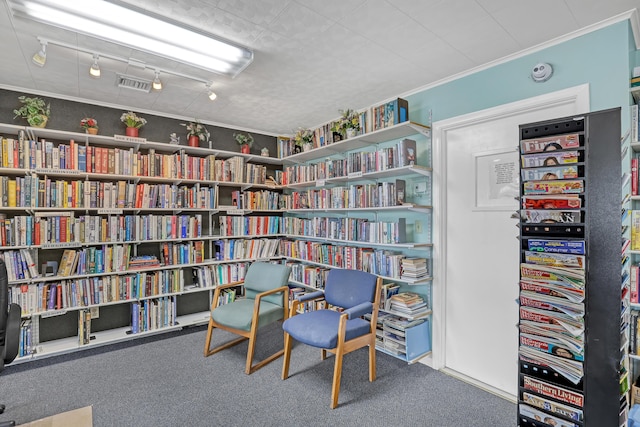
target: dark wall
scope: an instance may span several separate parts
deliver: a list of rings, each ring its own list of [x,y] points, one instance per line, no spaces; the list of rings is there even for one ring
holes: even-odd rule
[[[125,126],[120,120],[121,114],[129,110],[118,109],[85,103],[71,101],[49,97],[41,97],[51,105],[51,114],[46,128],[66,131],[83,132],[79,124],[81,119],[87,117],[95,118],[98,122],[100,135],[124,134]],[[186,128],[180,125],[188,121],[137,112],[133,110],[137,115],[146,119],[148,123],[141,128],[139,136],[154,142],[169,142],[169,134],[176,133],[180,138],[180,145],[187,145]],[[31,96],[38,96],[27,93],[0,89],[0,123],[20,125],[27,125],[26,119],[20,118],[14,118],[13,110],[19,108],[21,104],[17,97],[22,95]],[[212,147],[217,149],[240,152],[240,148],[233,138],[233,134],[240,131],[234,129],[210,125],[206,125],[211,135]],[[268,147],[271,156],[276,156],[276,138],[272,136],[251,133],[255,140],[251,150],[251,154],[260,154],[261,148]],[[208,144],[201,142],[201,146],[208,148]]]

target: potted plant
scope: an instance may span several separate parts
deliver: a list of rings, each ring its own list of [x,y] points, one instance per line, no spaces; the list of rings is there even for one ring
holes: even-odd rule
[[[146,119],[138,116],[132,111],[129,111],[122,114],[120,119],[126,126],[126,136],[138,137],[139,129],[147,123]]]
[[[241,147],[241,153],[248,154],[250,153],[250,148],[252,145],[254,141],[254,139],[252,135],[248,133],[247,134],[239,133],[234,133],[234,137],[236,141]]]
[[[304,151],[310,151],[313,147],[313,139],[314,133],[309,129],[299,128],[294,137],[294,145],[300,149]]]
[[[44,128],[50,115],[50,104],[47,104],[42,98],[36,97],[19,96],[18,98],[22,105],[19,109],[14,109],[13,112],[15,115],[14,119],[18,117],[25,118],[30,126]]]
[[[188,141],[188,145],[194,147],[199,147],[199,141],[205,142],[209,140],[210,134],[206,127],[196,120],[195,122],[191,122],[187,124],[180,124],[186,127],[187,131]]]
[[[83,118],[80,123],[80,127],[86,130],[85,131],[85,132],[90,134],[94,134],[94,135],[98,133],[98,123],[96,119],[92,118]]]
[[[356,135],[359,130],[361,129],[360,124],[359,114],[355,111],[351,109],[347,109],[345,110],[339,110],[341,116],[338,120],[334,122],[331,128],[332,132],[339,133],[343,137],[350,138]]]

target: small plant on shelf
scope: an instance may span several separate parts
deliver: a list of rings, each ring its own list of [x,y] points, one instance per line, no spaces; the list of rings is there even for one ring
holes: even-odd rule
[[[358,113],[354,110],[350,109],[344,110],[339,110],[341,117],[332,124],[331,130],[344,136],[351,137],[355,135],[361,129],[360,122],[360,118]]]
[[[190,122],[187,124],[180,124],[186,127],[188,137],[195,136],[200,140],[204,142],[208,141],[209,137],[210,137],[210,133],[206,127],[197,120],[194,122]]]
[[[83,118],[80,122],[80,127],[84,129],[87,133],[91,133],[93,134],[97,133],[98,127],[98,123],[96,119],[92,118]]]
[[[134,112],[130,111],[122,114],[120,120],[129,128],[134,128],[139,129],[147,123],[146,119],[138,116]]]
[[[254,139],[252,135],[248,133],[247,134],[239,133],[234,133],[233,135],[235,140],[241,147],[241,152],[245,154],[249,154],[250,150],[250,148],[252,145],[254,141]]]
[[[50,117],[50,104],[47,104],[42,98],[36,97],[19,96],[18,99],[23,105],[18,109],[14,109],[12,113],[16,114],[14,118],[20,117],[25,118],[30,126],[37,127],[45,127],[49,117]]]
[[[313,148],[313,139],[314,133],[309,129],[303,128],[299,128],[294,136],[293,140],[295,146],[305,150],[306,151]]]

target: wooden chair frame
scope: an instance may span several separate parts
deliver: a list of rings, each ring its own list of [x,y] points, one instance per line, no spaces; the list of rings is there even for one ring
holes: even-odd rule
[[[376,291],[371,316],[369,333],[360,336],[348,341],[345,340],[346,328],[348,317],[347,313],[341,314],[338,329],[338,341],[335,349],[321,349],[321,360],[325,360],[328,352],[335,355],[334,373],[333,377],[331,399],[331,409],[337,408],[340,388],[343,360],[344,355],[366,346],[369,346],[369,381],[372,382],[376,380],[376,351],[375,347],[376,339],[376,329],[382,282],[382,278],[378,277],[376,283]],[[284,352],[282,375],[283,380],[287,379],[289,375],[290,360],[292,344],[292,337],[285,331]],[[300,302],[296,299],[292,303],[289,317],[296,316]],[[319,296],[307,301],[315,301],[316,305],[319,301],[324,300],[324,296]]]
[[[259,308],[262,297],[280,292],[283,292],[283,321],[288,318],[288,310],[286,300],[288,297],[288,286],[284,286],[257,294],[254,303],[251,326],[249,331],[232,328],[214,321],[212,316],[210,316],[204,351],[204,356],[207,357],[220,351],[229,348],[242,342],[248,339],[249,343],[245,369],[245,373],[249,375],[284,354],[284,349],[280,350],[254,365],[253,364],[257,334],[259,327]],[[235,339],[212,349],[211,344],[212,333],[215,328],[222,329],[240,336],[240,338]],[[220,294],[222,290],[245,285],[243,280],[222,285],[218,285],[215,290],[211,308],[212,312],[217,307]]]

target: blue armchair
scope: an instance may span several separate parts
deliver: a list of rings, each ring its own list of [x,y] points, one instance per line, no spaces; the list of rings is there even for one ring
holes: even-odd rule
[[[245,373],[250,374],[279,357],[283,354],[283,349],[254,365],[253,360],[258,329],[276,321],[286,319],[288,315],[288,282],[291,268],[285,265],[260,262],[254,262],[249,268],[243,281],[234,282],[216,287],[211,307],[211,312],[205,344],[204,355],[206,357],[237,344],[247,339],[249,343],[246,362]],[[218,306],[218,302],[221,290],[244,285],[245,293],[245,298],[237,299],[231,303]],[[211,343],[212,333],[215,328],[226,330],[241,337],[211,349]]]
[[[369,381],[374,381],[376,377],[376,357],[375,353],[376,325],[382,279],[372,274],[356,270],[332,269],[326,279],[324,292],[319,291],[304,295],[298,300],[294,300],[290,310],[290,316],[283,324],[285,339],[282,379],[288,378],[292,343],[292,339],[321,349],[321,359],[325,360],[327,352],[333,353],[335,357],[334,373],[332,389],[331,408],[333,409],[337,406],[344,355],[365,346],[369,346]],[[325,300],[329,308],[297,313],[300,303],[308,301],[320,301]],[[370,313],[370,320],[366,320],[361,317]]]

